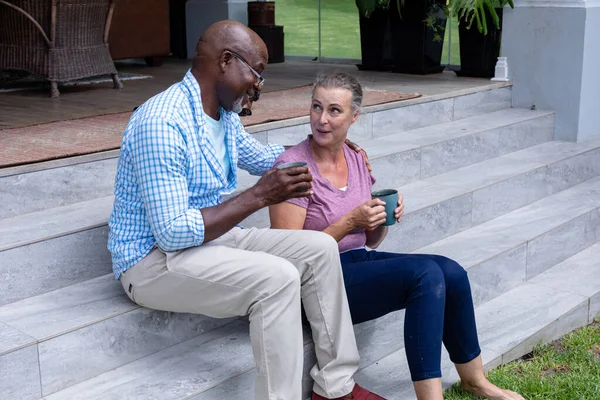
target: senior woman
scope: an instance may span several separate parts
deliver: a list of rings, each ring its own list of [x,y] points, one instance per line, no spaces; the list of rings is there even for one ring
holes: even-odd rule
[[[342,73],[336,73],[318,77],[313,92],[309,115],[312,135],[280,156],[275,165],[292,161],[306,161],[313,176],[313,195],[307,198],[292,199],[269,208],[271,227],[275,229],[303,229],[323,231],[338,241],[346,289],[353,322],[358,323],[374,319],[397,310],[406,309],[404,335],[406,354],[415,391],[419,400],[436,400],[443,399],[441,377],[441,344],[445,345],[461,379],[462,387],[476,396],[497,400],[511,400],[524,399],[519,394],[498,388],[487,380],[483,370],[470,287],[466,271],[456,262],[443,256],[433,255],[385,253],[373,250],[384,240],[388,230],[387,226],[381,226],[386,217],[382,200],[371,199],[371,188],[375,181],[360,154],[350,150],[345,143],[348,130],[358,117],[362,98],[362,88],[355,78]],[[404,206],[400,195],[398,205],[394,212],[397,223],[402,218]]]

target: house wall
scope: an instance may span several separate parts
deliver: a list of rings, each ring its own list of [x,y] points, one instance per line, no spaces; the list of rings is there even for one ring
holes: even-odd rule
[[[582,76],[582,87],[580,105],[579,128],[578,141],[586,140],[600,137],[600,1],[596,6],[587,8],[585,29],[583,71]]]
[[[247,25],[247,4],[248,0],[189,0],[186,4],[186,28],[187,54],[189,59],[193,58],[195,54],[195,47],[201,35],[208,26],[217,21],[225,19],[230,19],[239,21]]]
[[[600,61],[600,0],[592,0],[596,3],[579,0],[529,0],[515,3],[515,9],[506,8],[504,16],[503,29],[503,55],[508,57],[510,77],[514,84],[513,93],[513,106],[521,108],[535,107],[541,109],[556,111],[556,131],[555,138],[561,140],[580,141],[600,137],[600,76],[596,71]]]

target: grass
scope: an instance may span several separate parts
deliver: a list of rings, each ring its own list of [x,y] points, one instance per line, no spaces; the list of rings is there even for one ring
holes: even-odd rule
[[[355,0],[321,0],[321,57],[336,58],[361,59],[359,20]],[[284,26],[285,38],[285,55],[317,57],[319,53],[318,16],[318,0],[276,0],[276,24]],[[458,25],[456,21],[452,21],[451,64],[460,64],[458,33]],[[442,59],[442,63],[448,63],[448,52],[450,29],[446,29]]]
[[[498,386],[519,392],[528,400],[600,400],[600,318],[592,324],[577,330],[550,344],[536,347],[533,352],[519,360],[497,368],[488,373],[489,380]],[[469,400],[474,399],[456,384],[445,392],[444,400]]]

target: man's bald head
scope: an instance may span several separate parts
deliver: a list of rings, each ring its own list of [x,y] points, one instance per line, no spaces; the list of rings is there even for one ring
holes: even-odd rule
[[[214,23],[205,30],[196,47],[196,56],[193,61],[192,72],[199,83],[204,103],[213,102],[227,111],[232,111],[238,113],[242,110],[244,99],[249,98],[258,99],[261,90],[262,80],[259,75],[265,68],[268,61],[268,52],[265,44],[256,33],[240,22],[229,20],[225,20]],[[217,109],[209,105],[209,108]]]
[[[262,39],[252,30],[245,25],[237,21],[231,20],[225,20],[214,23],[205,30],[197,44],[196,49],[196,57],[194,60],[194,67],[199,68],[202,60],[213,59],[220,56],[223,51],[228,50],[235,52],[244,57],[259,57],[263,58],[267,61],[268,54],[266,46]]]

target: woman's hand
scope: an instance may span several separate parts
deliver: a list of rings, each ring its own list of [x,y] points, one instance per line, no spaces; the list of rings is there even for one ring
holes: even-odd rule
[[[398,224],[402,218],[404,214],[404,209],[405,207],[403,201],[403,196],[399,193],[398,200],[398,205],[396,209],[394,211],[394,215],[395,219]]]
[[[384,208],[385,202],[379,199],[372,199],[363,204],[360,205],[351,212],[351,223],[356,227],[361,227],[367,230],[373,230],[385,222],[386,217],[385,206]]]

